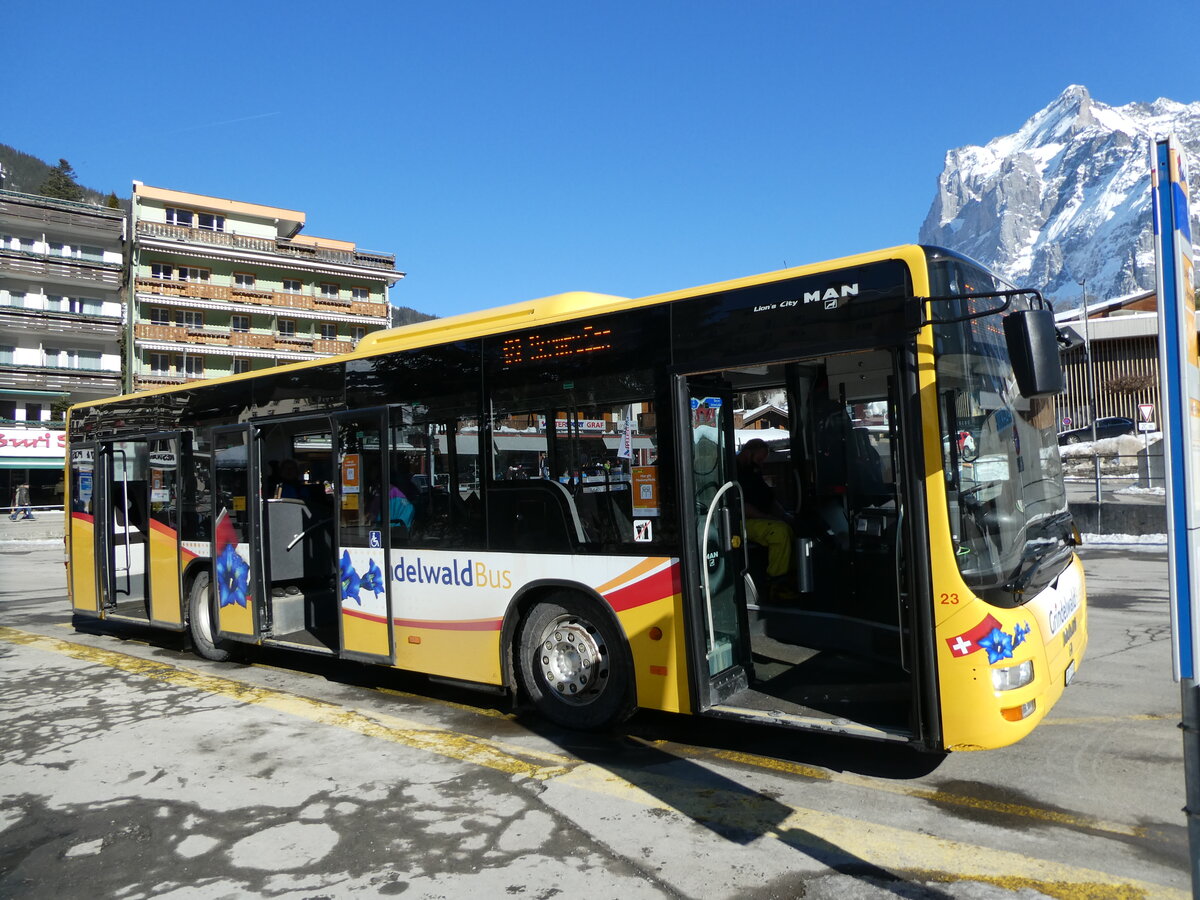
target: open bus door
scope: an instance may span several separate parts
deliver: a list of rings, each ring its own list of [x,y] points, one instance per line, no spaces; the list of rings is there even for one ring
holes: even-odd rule
[[[733,443],[732,391],[728,384],[709,377],[686,378],[681,413],[687,424],[681,444],[684,457],[682,469],[691,484],[684,504],[689,521],[685,532],[694,536],[695,564],[691,567],[697,583],[693,592],[694,633],[703,634],[703,641],[693,641],[693,657],[700,689],[701,708],[708,708],[745,689],[753,678],[746,610],[746,561],[741,489],[737,482]]]
[[[150,621],[154,625],[174,630],[183,629],[183,612],[181,603],[179,466],[181,437],[177,434],[159,434],[148,437],[147,471],[144,487],[147,494],[145,507],[148,511],[147,536]]]
[[[97,549],[98,531],[96,523],[96,460],[98,445],[92,442],[73,444],[70,451],[70,499],[68,543],[70,562],[70,589],[73,611],[79,615],[100,616],[100,604],[98,582]]]
[[[212,566],[212,615],[217,638],[232,638],[243,641],[253,641],[258,637],[264,615],[258,555],[253,549],[259,540],[254,516],[257,479],[251,477],[250,426],[239,426],[232,428],[214,430],[212,472],[214,528],[211,554]]]
[[[800,729],[921,743],[937,742],[931,724],[933,668],[917,650],[916,634],[932,634],[932,625],[916,613],[927,602],[923,516],[905,513],[922,509],[919,420],[906,399],[917,397],[910,370],[890,348],[809,357],[679,378],[677,397],[680,471],[687,542],[683,549],[687,581],[693,685],[698,712],[750,721],[766,721]],[[767,456],[755,464],[786,513],[780,519],[789,549],[785,573],[772,572],[770,533],[760,529],[750,542],[745,518],[746,486],[738,485],[734,407],[769,409],[762,396],[774,396],[779,422],[748,434],[769,439]]]
[[[101,615],[149,620],[147,533],[149,529],[145,482],[148,446],[143,438],[100,443],[97,460],[96,523],[99,535]]]

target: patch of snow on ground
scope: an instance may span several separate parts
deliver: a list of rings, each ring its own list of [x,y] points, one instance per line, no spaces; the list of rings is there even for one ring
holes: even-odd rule
[[[1145,487],[1131,486],[1119,489],[1113,493],[1127,495],[1143,495],[1165,497],[1165,487]]]
[[[1140,546],[1150,549],[1159,549],[1166,546],[1167,534],[1144,534],[1140,535],[1118,534],[1082,534],[1084,547],[1101,545]]]

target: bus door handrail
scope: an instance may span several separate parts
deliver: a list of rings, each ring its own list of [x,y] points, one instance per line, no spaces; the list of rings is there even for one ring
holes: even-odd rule
[[[115,457],[118,453],[122,459],[122,477],[121,481],[123,505],[123,522],[125,561],[125,567],[124,572],[126,585],[124,592],[117,587],[114,576],[113,594],[123,593],[127,596],[132,596],[131,572],[130,513],[128,483],[128,458],[125,450],[113,447],[111,452]]]
[[[701,557],[708,643],[710,652],[715,648],[715,628],[713,620],[712,603],[709,574],[709,567],[707,563],[707,546],[708,536],[717,502],[726,491],[739,488],[736,481],[727,481],[717,491],[709,505],[705,519],[704,527],[701,533]]]

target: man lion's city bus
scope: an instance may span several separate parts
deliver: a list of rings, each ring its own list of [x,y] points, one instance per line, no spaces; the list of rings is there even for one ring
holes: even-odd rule
[[[640,707],[906,743],[930,751],[1000,747],[1022,738],[1042,720],[1072,679],[1088,642],[1084,581],[1056,443],[1053,398],[1063,383],[1051,313],[1037,291],[1013,289],[971,260],[935,247],[907,246],[636,300],[576,292],[370,334],[350,354],[81,404],[69,412],[68,543],[70,597],[75,614],[187,633],[200,656],[222,661],[257,644],[379,664],[511,694],[559,725],[585,729],[612,726]],[[736,448],[754,436],[768,445],[762,472],[785,509],[789,569],[768,578],[766,549],[749,540]]]

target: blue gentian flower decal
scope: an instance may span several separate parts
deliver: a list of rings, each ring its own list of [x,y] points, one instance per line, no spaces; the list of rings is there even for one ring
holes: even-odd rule
[[[361,578],[360,584],[361,588],[371,590],[377,596],[384,592],[383,575],[382,571],[373,559],[370,559],[368,570]]]
[[[348,550],[344,550],[340,563],[340,583],[342,600],[352,599],[361,606],[362,601],[359,595],[361,580],[354,568],[350,558]]]
[[[997,662],[1003,659],[1012,658],[1014,642],[1012,637],[999,629],[994,629],[978,641],[979,645],[987,652],[989,664]]]
[[[245,609],[248,603],[249,585],[249,564],[241,558],[233,544],[227,544],[217,558],[215,568],[219,597],[219,608],[237,604]]]
[[[1014,648],[1022,644],[1031,630],[1030,626],[1025,623],[1017,623],[1014,628],[1013,645]]]

